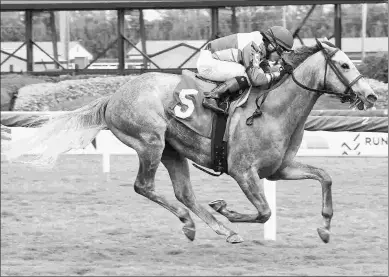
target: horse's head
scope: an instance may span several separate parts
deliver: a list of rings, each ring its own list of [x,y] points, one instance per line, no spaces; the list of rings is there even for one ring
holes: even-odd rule
[[[367,82],[360,73],[356,67],[346,54],[332,44],[326,39],[322,42],[316,39],[317,44],[321,51],[324,57],[324,75],[320,84],[321,88],[329,93],[335,94],[340,97],[342,102],[346,102],[350,101],[352,107],[357,106],[359,110],[372,108],[377,100],[377,96]]]

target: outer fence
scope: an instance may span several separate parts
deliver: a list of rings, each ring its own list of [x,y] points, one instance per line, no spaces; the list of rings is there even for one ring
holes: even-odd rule
[[[352,111],[313,111],[307,121],[303,140],[297,156],[325,156],[384,157],[388,157],[388,125],[387,110],[366,112]],[[69,154],[103,154],[102,170],[106,173],[110,173],[110,154],[129,154],[136,155],[136,152],[122,143],[108,130],[103,130],[97,136],[95,141],[82,150],[71,150]],[[15,127],[13,126],[28,126],[39,116],[52,114],[52,112],[47,113],[15,112],[2,112],[1,124],[2,124],[1,139],[17,139],[28,135],[34,131],[33,128]],[[264,239],[269,240],[276,240],[276,182],[264,180],[264,186],[265,194],[272,212],[272,217],[264,224]],[[13,127],[8,128],[4,126]]]

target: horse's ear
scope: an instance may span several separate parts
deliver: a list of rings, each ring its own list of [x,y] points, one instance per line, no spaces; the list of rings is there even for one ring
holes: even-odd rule
[[[315,39],[317,44],[320,48],[324,48],[323,47],[320,41],[316,38]]]

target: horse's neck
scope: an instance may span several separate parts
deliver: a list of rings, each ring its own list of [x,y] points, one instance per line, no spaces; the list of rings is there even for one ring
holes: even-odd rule
[[[266,112],[272,115],[276,118],[287,118],[292,127],[293,123],[304,123],[317,100],[319,96],[317,93],[305,90],[299,86],[289,77],[286,81],[277,88],[270,92],[265,105]],[[319,68],[321,63],[319,56],[315,54],[310,57],[294,71],[294,75],[297,80],[308,87],[317,89],[319,85],[318,81],[321,77]]]

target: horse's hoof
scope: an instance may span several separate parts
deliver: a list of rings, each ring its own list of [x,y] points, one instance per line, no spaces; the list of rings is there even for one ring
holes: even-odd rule
[[[235,233],[236,234],[233,234],[228,237],[227,237],[226,241],[233,244],[238,243],[240,243],[244,241],[242,237]]]
[[[187,238],[191,241],[192,241],[196,238],[195,237],[196,230],[193,228],[185,227],[185,225],[182,229]]]
[[[324,228],[320,227],[321,228],[317,228],[317,231],[320,237],[324,243],[328,243],[330,238],[330,231]]]
[[[227,204],[224,200],[216,200],[209,203],[209,206],[217,212],[218,212],[223,209],[226,208]]]

